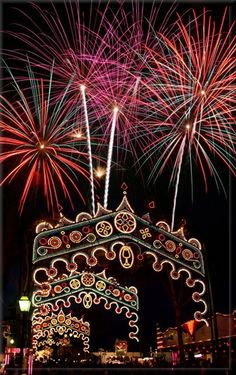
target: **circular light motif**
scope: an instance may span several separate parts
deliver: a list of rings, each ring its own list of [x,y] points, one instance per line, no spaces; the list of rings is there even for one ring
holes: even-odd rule
[[[51,277],[55,277],[57,274],[58,273],[57,269],[52,267],[53,268],[49,268],[46,272],[47,275]]]
[[[38,247],[37,252],[40,256],[43,256],[47,254],[48,252],[48,250],[44,248],[39,248]]]
[[[69,235],[70,240],[74,243],[79,243],[81,240],[82,235],[81,234],[79,231],[72,231]]]
[[[179,277],[180,276],[178,272],[176,271],[171,271],[170,274],[172,278],[177,280]]]
[[[45,295],[48,295],[50,290],[51,290],[51,286],[47,283],[42,283],[41,286],[42,289],[41,292],[42,293]]]
[[[134,217],[130,213],[126,212],[121,212],[117,214],[114,220],[114,223],[117,230],[123,233],[132,233],[136,228],[136,221]]]
[[[118,297],[120,295],[120,291],[118,289],[114,289],[113,291],[113,295],[116,297]]]
[[[54,292],[56,293],[60,293],[62,291],[62,287],[59,285],[58,285],[54,287]]]
[[[125,294],[124,296],[124,300],[127,301],[127,302],[132,300],[132,298],[129,294]]]
[[[54,317],[51,321],[52,326],[53,325],[56,325],[57,323],[57,321]]]
[[[182,255],[185,260],[191,260],[189,259],[193,258],[193,254],[191,250],[187,249],[185,249],[182,251]]]
[[[77,279],[71,279],[69,283],[71,288],[74,289],[78,289],[80,286],[80,281]]]
[[[106,287],[106,286],[105,282],[104,282],[100,280],[98,281],[97,281],[95,285],[96,287],[99,291],[103,291]]]
[[[89,226],[85,226],[82,228],[82,232],[85,234],[91,233],[90,232],[91,230]]]
[[[70,319],[66,319],[66,322],[65,320],[66,325],[71,325],[71,320]]]
[[[93,233],[89,233],[87,236],[87,241],[91,243],[95,242],[96,238],[96,237]]]
[[[196,321],[201,321],[202,317],[202,316],[201,312],[198,311],[194,313],[194,317]]]
[[[47,244],[47,238],[43,237],[39,239],[39,243],[42,247],[43,246]]]
[[[46,316],[48,314],[49,310],[47,307],[43,306],[40,308],[40,311],[41,315]]]
[[[77,266],[78,268],[77,264],[72,262],[72,263],[67,264],[66,267],[68,271],[73,271],[77,270]]]
[[[192,296],[193,300],[196,302],[198,302],[200,300],[200,296],[198,292],[194,292]]]
[[[36,295],[35,297],[35,301],[38,302],[40,302],[42,298],[40,297],[42,296]]]
[[[113,229],[110,223],[106,221],[102,221],[97,223],[95,228],[98,235],[102,237],[107,237],[111,235],[113,231]]]
[[[112,250],[109,251],[105,253],[105,257],[110,260],[111,260],[115,259],[116,255],[116,253]]]
[[[153,269],[158,272],[160,272],[162,270],[162,266],[161,263],[157,262],[156,261],[153,265]]]
[[[95,282],[95,276],[93,274],[89,273],[84,273],[81,278],[81,281],[83,285],[88,286],[92,286]]]
[[[138,254],[140,255],[137,255],[137,259],[140,261],[141,261],[145,258],[144,257],[142,254]]]
[[[165,239],[165,235],[163,234],[159,234],[158,237],[160,240],[160,241],[164,241]]]
[[[134,255],[132,250],[130,246],[124,246],[126,245],[122,246],[119,253],[119,257],[120,263],[122,266],[122,267],[126,269],[131,268],[134,262]]]
[[[162,243],[158,240],[156,240],[153,242],[153,246],[158,249],[160,249],[162,247]]]
[[[165,242],[166,249],[168,252],[172,252],[175,251],[176,247],[175,243],[173,241],[169,240]]]
[[[57,317],[59,323],[63,323],[65,321],[65,317],[64,314],[62,314],[58,315],[58,319]]]
[[[189,277],[186,281],[187,286],[189,287],[193,287],[195,284],[194,280],[190,278]]]
[[[54,249],[56,249],[60,247],[62,243],[61,239],[58,237],[55,236],[51,237],[48,241],[48,245],[52,247]]]
[[[97,263],[97,259],[96,258],[92,256],[93,257],[91,257],[87,260],[87,264],[91,266],[95,266]]]

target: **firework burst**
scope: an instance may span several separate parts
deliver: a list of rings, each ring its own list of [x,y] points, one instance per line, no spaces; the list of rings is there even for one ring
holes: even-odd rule
[[[156,41],[158,49],[146,47],[151,58],[146,61],[149,72],[148,82],[142,81],[146,88],[145,106],[148,114],[148,123],[157,138],[145,148],[145,161],[152,160],[153,167],[150,179],[155,181],[169,163],[173,166],[170,181],[175,184],[174,203],[172,219],[172,230],[174,225],[174,217],[178,188],[182,166],[187,164],[190,170],[191,184],[193,188],[193,166],[196,165],[202,174],[206,191],[208,187],[208,173],[214,178],[217,185],[223,186],[217,166],[216,159],[220,159],[234,175],[236,174],[235,153],[235,132],[236,68],[235,57],[236,49],[235,36],[231,37],[234,25],[231,26],[227,32],[223,32],[226,19],[226,9],[223,15],[219,29],[204,9],[203,15],[199,16],[193,11],[191,21],[184,23],[179,15],[176,25],[176,31],[172,38],[168,38],[162,33],[156,33]]]
[[[84,151],[85,137],[78,137],[78,115],[79,107],[66,100],[67,93],[70,87],[70,81],[58,104],[51,106],[51,97],[53,74],[53,66],[50,73],[49,88],[45,89],[44,81],[36,79],[30,65],[28,69],[30,88],[21,88],[9,69],[18,98],[13,104],[5,96],[1,94],[0,112],[1,116],[0,125],[1,132],[0,143],[2,147],[0,162],[6,164],[8,172],[2,180],[1,185],[23,178],[25,182],[21,196],[19,208],[21,214],[31,188],[39,184],[43,186],[43,192],[46,198],[48,210],[58,211],[60,206],[59,201],[60,194],[69,199],[70,204],[73,208],[73,202],[70,191],[75,191],[83,201],[82,193],[78,186],[81,178],[89,180],[89,174],[87,170],[88,154]]]

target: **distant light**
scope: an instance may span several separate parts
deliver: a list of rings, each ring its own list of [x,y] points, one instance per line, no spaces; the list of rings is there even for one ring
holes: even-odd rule
[[[104,168],[98,167],[95,171],[95,175],[99,178],[101,178],[105,175],[106,171]]]
[[[198,358],[200,358],[204,355],[200,353],[198,353],[193,355],[195,356],[193,357]]]
[[[190,129],[190,124],[186,124],[186,129]]]
[[[81,91],[85,91],[86,87],[86,86],[82,84],[80,87]]]
[[[82,138],[83,135],[82,132],[78,131],[75,135],[75,138],[79,138],[78,139]]]
[[[43,149],[45,148],[45,145],[44,144],[40,144],[40,148]]]
[[[206,93],[205,90],[201,90],[201,94],[203,97]]]
[[[114,113],[116,113],[120,110],[119,109],[116,105],[113,109]]]
[[[14,344],[14,342],[15,342],[13,338],[11,339],[10,340],[10,344]]]

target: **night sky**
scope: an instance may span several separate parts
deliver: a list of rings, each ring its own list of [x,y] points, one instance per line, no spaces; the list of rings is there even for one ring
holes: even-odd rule
[[[223,313],[230,313],[236,306],[236,302],[234,290],[235,282],[235,274],[233,268],[235,261],[235,240],[234,236],[235,220],[235,200],[236,188],[235,179],[218,160],[217,165],[226,189],[227,198],[222,191],[218,192],[213,179],[208,175],[209,190],[205,193],[201,175],[196,172],[194,179],[194,200],[190,198],[189,177],[185,170],[182,174],[177,202],[176,217],[176,228],[184,218],[186,222],[186,238],[195,237],[203,244],[207,256],[208,270],[212,286],[215,311]],[[35,224],[46,217],[50,222],[50,216],[40,195],[31,199],[20,218],[18,211],[18,205],[22,181],[20,179],[1,189],[2,199],[2,237],[3,275],[2,279],[3,291],[2,311],[4,320],[14,317],[16,301],[30,279],[30,267]],[[155,185],[145,186],[149,171],[144,170],[142,176],[137,172],[128,160],[120,169],[113,168],[111,176],[111,187],[108,208],[115,209],[121,201],[123,195],[121,185],[124,181],[128,186],[127,195],[130,203],[136,214],[141,216],[149,212],[154,224],[160,220],[166,220],[170,225],[173,201],[173,187],[169,187],[169,180],[168,171],[158,178]],[[170,299],[168,295],[168,284],[164,273],[158,274],[147,267],[134,274],[122,274],[117,276],[124,278],[128,285],[140,282],[140,327],[144,348],[147,349],[149,345],[155,347],[155,325],[158,321],[162,329],[175,325]],[[128,323],[120,317],[97,308],[97,310],[88,312],[92,329],[96,330],[97,334],[93,347],[107,347],[112,346],[117,335],[126,336]],[[3,14],[3,29],[9,29],[14,28],[13,23],[19,21],[18,13],[11,7],[21,8],[25,10],[32,8],[24,3],[16,2],[3,2],[2,6]],[[74,200],[75,208],[74,212],[69,208],[66,202],[62,202],[63,212],[72,221],[80,211],[89,211],[89,207],[85,207],[75,195]],[[7,44],[7,48],[16,48],[16,44],[13,39],[3,36],[2,41],[3,48]],[[214,8],[214,15],[218,16],[224,4],[211,2],[207,5]],[[96,193],[102,202],[103,186],[103,181]],[[185,9],[189,6],[180,2],[178,10]],[[155,209],[150,209],[148,203],[155,200]],[[199,0],[194,6],[201,8]],[[88,186],[84,183],[84,190],[88,191]],[[192,318],[190,313],[185,319]],[[235,5],[232,14],[236,14]]]

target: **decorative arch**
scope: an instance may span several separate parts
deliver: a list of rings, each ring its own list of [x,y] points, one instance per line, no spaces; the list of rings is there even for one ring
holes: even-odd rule
[[[40,282],[37,278],[37,268],[34,273],[34,282],[37,287],[33,294],[32,301],[34,308],[41,313],[47,314],[49,311],[56,312],[60,310],[60,305],[69,308],[72,302],[79,304],[83,304],[84,309],[88,309],[103,302],[104,309],[109,310],[114,306],[116,314],[124,314],[129,321],[129,325],[132,330],[129,334],[129,337],[138,341],[138,328],[137,324],[138,318],[138,299],[137,290],[134,286],[128,287],[121,286],[113,277],[107,278],[105,272],[95,274],[87,271],[79,272],[73,269],[73,274],[69,271],[70,276],[63,275],[63,279],[57,277],[57,270],[55,267],[56,260],[51,263],[51,268],[39,268],[40,271],[44,270],[45,274],[48,275],[48,282]]]
[[[71,315],[71,313],[65,314],[61,307],[58,314],[52,312],[48,314],[48,309],[44,306],[43,308],[39,308],[34,310],[32,322],[32,331],[33,335],[32,344],[33,349],[36,351],[40,349],[40,347],[44,348],[47,344],[48,346],[57,345],[64,345],[63,340],[67,342],[66,336],[73,336],[74,338],[81,339],[83,344],[83,352],[89,352],[89,346],[90,326],[89,322],[85,322],[82,317],[80,320],[76,317]],[[55,334],[59,334],[60,339],[56,341],[54,338]]]
[[[125,191],[123,199],[115,211],[106,210],[99,204],[98,209],[94,217],[84,212],[76,216],[75,223],[61,215],[60,222],[53,228],[39,232],[39,225],[36,229],[37,235],[34,240],[33,257],[33,264],[40,267],[34,271],[34,281],[38,287],[36,275],[38,270],[44,269],[48,277],[48,295],[42,296],[43,284],[34,293],[34,302],[36,306],[40,303],[48,303],[59,298],[60,293],[66,298],[66,305],[70,304],[70,298],[82,300],[85,292],[90,295],[93,303],[99,293],[94,286],[87,287],[83,284],[83,290],[77,291],[77,298],[72,288],[67,285],[56,297],[50,295],[52,288],[59,287],[60,282],[55,280],[55,263],[62,259],[65,263],[68,274],[64,276],[63,283],[69,283],[73,278],[80,282],[83,273],[77,273],[77,265],[81,258],[85,259],[87,265],[92,269],[98,262],[97,254],[103,254],[108,263],[117,260],[123,269],[132,269],[136,262],[142,262],[147,256],[153,258],[152,267],[154,271],[159,272],[167,265],[171,266],[170,275],[173,280],[178,280],[183,274],[185,278],[186,286],[193,289],[192,300],[199,305],[194,314],[195,321],[203,321],[208,325],[205,315],[207,311],[207,306],[204,296],[206,289],[204,280],[205,276],[204,262],[200,242],[194,238],[187,240],[182,227],[175,231],[171,231],[169,225],[161,220],[154,225],[147,214],[142,218],[135,214],[129,203]],[[105,299],[105,306],[107,294],[98,296],[100,300]],[[93,278],[100,278],[102,274],[94,274]],[[44,264],[50,265],[45,268],[41,266]],[[44,221],[44,228],[47,226]],[[107,279],[104,273],[103,278]],[[114,301],[110,303],[119,303]]]

